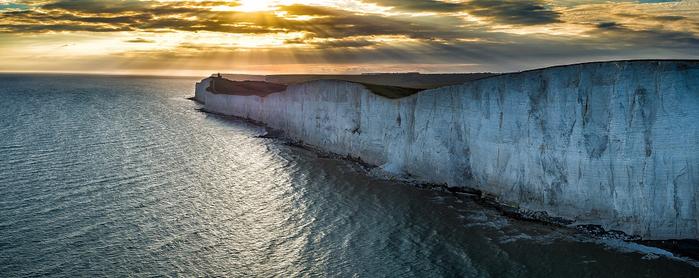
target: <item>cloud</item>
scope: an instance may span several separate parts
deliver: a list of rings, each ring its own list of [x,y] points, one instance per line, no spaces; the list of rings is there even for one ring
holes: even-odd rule
[[[463,3],[448,2],[433,0],[370,0],[364,2],[369,3],[377,4],[383,6],[391,7],[396,10],[408,11],[429,12],[450,12],[461,11],[466,9],[466,5]]]
[[[621,28],[623,27],[619,24],[615,22],[601,22],[596,24],[596,27],[600,29],[614,29]]]
[[[142,38],[135,38],[133,39],[125,40],[125,42],[132,43],[155,43],[155,41],[154,40],[150,40]]]
[[[614,43],[619,48],[625,48],[629,45],[634,45],[638,47],[675,49],[699,49],[699,36],[691,32],[656,29],[650,29],[636,30],[615,22],[602,22],[595,24],[596,28],[587,33],[598,40],[607,40]]]
[[[687,19],[687,16],[673,15],[657,15],[641,14],[627,13],[624,12],[620,13],[616,13],[615,15],[620,17],[632,19],[639,20],[639,19],[652,21],[660,23],[668,22],[672,22],[679,21]]]
[[[265,33],[274,32],[274,27],[268,25],[264,26],[257,25],[254,15],[239,12],[211,11],[211,7],[224,4],[228,6],[236,6],[236,2],[220,1],[188,1],[170,2],[129,0],[111,1],[81,0],[57,1],[48,3],[38,4],[36,8],[29,10],[4,12],[0,14],[0,32],[12,33],[21,32],[63,32],[86,31],[100,32],[117,31],[148,31],[152,32],[175,31],[208,31],[234,33]],[[240,20],[239,24],[232,24],[236,18]],[[276,17],[272,13],[266,17]]]
[[[651,17],[655,20],[660,21],[677,21],[682,20],[687,18],[683,16],[669,15],[663,15],[661,16],[655,16]]]
[[[133,13],[146,13],[162,15],[172,15],[197,12],[206,10],[210,7],[223,5],[231,7],[239,5],[237,2],[204,0],[202,1],[167,1],[145,0],[111,0],[107,1],[101,0],[59,0],[46,3],[40,5],[40,8],[46,10],[59,10],[71,12],[98,14],[111,14],[132,12]]]
[[[285,41],[286,44],[297,44],[306,46],[310,46],[316,49],[330,49],[353,48],[363,48],[367,47],[376,46],[380,44],[379,42],[373,41],[368,38],[364,37],[348,37],[350,38],[338,39],[322,39],[302,38],[290,39]]]
[[[431,0],[372,0],[367,2],[389,7],[393,8],[393,10],[415,12],[436,12],[440,13],[459,12],[466,12],[472,15],[487,18],[499,23],[522,25],[532,25],[556,23],[561,22],[559,18],[559,13],[553,10],[542,0],[474,0],[458,2],[450,2]]]
[[[329,5],[308,5],[303,1],[287,1],[271,10],[248,12],[232,9],[239,3],[226,1],[150,1],[124,0],[108,1],[86,0],[21,1],[25,9],[0,9],[0,46],[9,45],[10,37],[41,37],[52,38],[77,34],[81,37],[106,39],[114,35],[110,44],[121,44],[125,50],[121,53],[115,45],[108,59],[142,59],[157,65],[157,60],[188,61],[187,65],[200,64],[223,65],[242,62],[275,64],[292,63],[450,63],[497,65],[500,69],[580,61],[605,58],[666,57],[698,57],[699,7],[687,6],[685,2],[647,4],[628,1],[470,0],[459,1],[375,0],[328,0]],[[225,61],[220,63],[206,63],[205,59]],[[156,44],[149,38],[158,38]],[[14,5],[20,1],[7,2]]]
[[[94,13],[120,13],[137,11],[141,11],[152,7],[153,3],[150,1],[128,0],[113,0],[109,1],[87,0],[70,0],[68,1],[58,1],[46,4],[41,6],[42,9],[51,10],[62,10],[75,12]]]
[[[537,0],[473,0],[467,3],[469,8],[468,12],[473,15],[486,17],[490,18],[499,23],[523,25],[534,25],[556,23],[562,22],[560,19],[560,13],[549,8],[543,1]]]

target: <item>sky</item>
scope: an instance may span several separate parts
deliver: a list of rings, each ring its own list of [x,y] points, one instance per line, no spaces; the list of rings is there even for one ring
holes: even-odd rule
[[[186,0],[0,0],[0,72],[74,72],[130,74],[200,75],[215,72],[255,74],[398,72],[503,72],[590,61],[629,59],[699,59],[699,0],[670,1],[486,0],[236,0]]]

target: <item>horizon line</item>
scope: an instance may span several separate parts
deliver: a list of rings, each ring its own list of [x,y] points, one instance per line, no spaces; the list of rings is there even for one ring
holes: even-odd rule
[[[515,71],[494,72],[490,71],[454,72],[431,72],[409,71],[383,72],[340,73],[282,73],[262,74],[234,72],[199,70],[180,70],[180,72],[191,72],[186,74],[178,74],[177,71],[168,74],[168,70],[163,70],[159,73],[146,71],[139,72],[114,70],[116,71],[67,71],[57,70],[53,71],[49,70],[45,71],[41,70],[37,71],[31,70],[0,70],[0,74],[25,74],[48,75],[80,75],[103,76],[163,77],[176,78],[194,78],[209,77],[218,73],[228,75],[270,76],[287,75],[354,75],[377,74],[409,74],[414,73],[427,75],[436,74],[473,74],[482,73],[505,74],[533,71],[559,67],[601,63],[628,62],[639,62],[644,61],[648,62],[659,61],[674,61],[699,62],[699,59],[656,58],[649,59],[630,59],[602,60],[552,65],[521,70]],[[200,72],[203,74],[195,74],[192,72]]]

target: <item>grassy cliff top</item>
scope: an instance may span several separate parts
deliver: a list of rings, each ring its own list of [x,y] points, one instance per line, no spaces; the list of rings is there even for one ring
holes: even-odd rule
[[[313,74],[267,75],[265,81],[287,85],[319,80],[342,80],[357,83],[396,87],[422,89],[431,89],[445,86],[461,84],[470,81],[495,75],[492,73],[471,73],[449,74],[433,74],[411,73],[375,73],[371,74],[351,75],[317,75]]]
[[[365,83],[359,83],[367,88],[368,90],[377,95],[392,99],[396,99],[406,97],[417,93],[425,89],[412,88],[393,86],[381,85]]]
[[[223,77],[211,77],[211,82],[208,90],[213,93],[218,94],[250,96],[257,96],[264,97],[270,94],[284,91],[287,89],[287,85],[261,81],[253,81],[249,80],[243,81],[233,81]],[[380,85],[367,83],[351,82],[354,83],[361,84],[374,94],[388,98],[395,99],[410,96],[423,90],[424,89],[402,87],[396,86]],[[344,81],[348,82],[352,81]]]
[[[272,93],[284,91],[290,85],[325,80],[336,80],[360,84],[376,95],[392,99],[396,99],[406,97],[427,89],[458,84],[495,75],[491,73],[438,74],[402,73],[371,73],[373,74],[349,75],[295,74],[285,75],[257,75],[223,74],[219,77],[215,75],[211,77],[212,83],[210,91],[217,94],[266,96]]]
[[[288,85],[325,80],[336,80],[360,84],[376,95],[392,99],[396,99],[410,96],[424,90],[467,83],[472,81],[493,78],[500,78],[508,76],[536,72],[541,72],[559,68],[574,67],[586,67],[609,64],[646,64],[650,65],[657,64],[676,66],[678,70],[689,68],[696,68],[699,60],[676,60],[650,59],[648,60],[633,60],[601,61],[555,66],[516,72],[498,74],[488,73],[454,74],[389,73],[354,75],[236,75],[225,74],[221,77],[211,77],[212,81],[209,91],[219,94],[267,96],[272,93],[285,91]]]
[[[262,81],[233,81],[220,77],[212,77],[211,80],[210,87],[206,89],[213,93],[220,94],[250,96],[254,95],[263,97],[273,93],[285,91],[287,87],[287,85],[273,83]]]

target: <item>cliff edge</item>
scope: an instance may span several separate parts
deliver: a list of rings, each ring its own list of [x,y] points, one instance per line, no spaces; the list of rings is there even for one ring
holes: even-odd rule
[[[494,76],[457,85],[428,90],[402,98],[390,99],[373,93],[362,84],[333,80],[313,81],[289,86],[285,91],[264,96],[215,94],[206,90],[211,79],[206,79],[196,85],[196,99],[202,102],[208,111],[252,119],[284,132],[287,137],[332,153],[359,158],[396,175],[409,175],[426,182],[478,189],[498,197],[499,201],[533,211],[544,211],[553,216],[570,219],[576,224],[594,224],[649,239],[699,239],[699,61],[618,61],[572,65]]]

